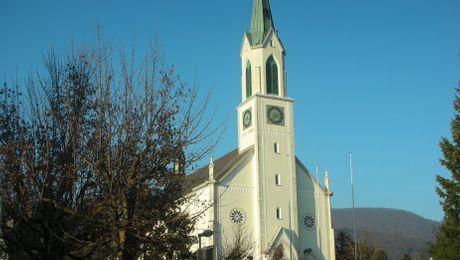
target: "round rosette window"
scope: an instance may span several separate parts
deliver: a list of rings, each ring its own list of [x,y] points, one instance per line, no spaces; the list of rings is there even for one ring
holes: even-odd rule
[[[229,213],[229,218],[231,223],[235,225],[239,225],[244,223],[246,219],[246,216],[243,210],[241,209],[232,209]]]
[[[303,225],[306,226],[304,227],[308,229],[312,229],[314,228],[316,223],[315,219],[312,215],[308,214],[306,214],[303,219]]]

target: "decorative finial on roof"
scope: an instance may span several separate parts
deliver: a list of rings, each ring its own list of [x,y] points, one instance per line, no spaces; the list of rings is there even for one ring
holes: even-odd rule
[[[209,172],[209,180],[214,180],[214,166],[213,159],[211,156],[210,161],[208,166]]]
[[[213,159],[212,155],[210,158],[209,167],[214,167]]]
[[[325,174],[325,176],[324,183],[326,191],[329,191],[329,187],[330,183],[329,182],[328,172],[326,169]]]
[[[275,32],[275,29],[273,21],[270,7],[269,0],[253,0],[253,7],[251,23],[249,34],[250,41],[252,46],[262,44],[267,34],[272,30]]]

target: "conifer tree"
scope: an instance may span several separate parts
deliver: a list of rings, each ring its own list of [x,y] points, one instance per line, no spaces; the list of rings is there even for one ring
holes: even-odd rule
[[[435,243],[430,246],[430,253],[434,259],[441,259],[445,260],[456,259],[460,256],[460,95],[460,88],[457,88],[457,93],[454,104],[455,114],[451,122],[451,128],[452,140],[443,137],[440,142],[440,146],[443,153],[443,157],[440,161],[443,166],[451,172],[451,177],[448,178],[437,175],[436,179],[439,184],[436,191],[440,198],[440,202],[443,208],[444,216],[442,223],[437,232],[437,237]]]
[[[354,249],[353,240],[342,231],[340,231],[337,236],[335,240],[335,245],[336,259],[349,260],[353,260],[354,258]]]

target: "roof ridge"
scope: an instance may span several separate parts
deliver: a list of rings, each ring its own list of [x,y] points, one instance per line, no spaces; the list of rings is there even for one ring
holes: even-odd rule
[[[230,168],[227,166],[236,164],[240,160],[245,157],[248,153],[253,151],[254,147],[241,153],[239,153],[237,148],[232,150],[215,160],[214,161],[214,170],[215,174],[214,175],[216,180],[220,180],[220,179]],[[207,166],[203,166],[190,174],[186,176],[185,189],[185,193],[191,192],[193,188],[196,187],[205,182],[209,179],[209,171]]]

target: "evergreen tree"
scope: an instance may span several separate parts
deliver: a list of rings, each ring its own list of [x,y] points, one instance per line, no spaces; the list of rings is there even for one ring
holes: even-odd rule
[[[354,258],[354,249],[353,240],[342,231],[340,231],[337,236],[335,240],[336,259],[347,260],[353,260]]]
[[[448,178],[437,175],[436,179],[439,184],[436,191],[440,198],[440,202],[443,208],[444,216],[442,223],[437,232],[437,237],[435,243],[430,246],[430,253],[434,259],[444,259],[442,260],[457,259],[460,255],[460,96],[460,88],[457,88],[457,93],[454,104],[455,114],[451,122],[451,127],[452,141],[444,137],[440,140],[440,145],[444,158],[440,160],[441,164],[451,172],[452,177]]]

